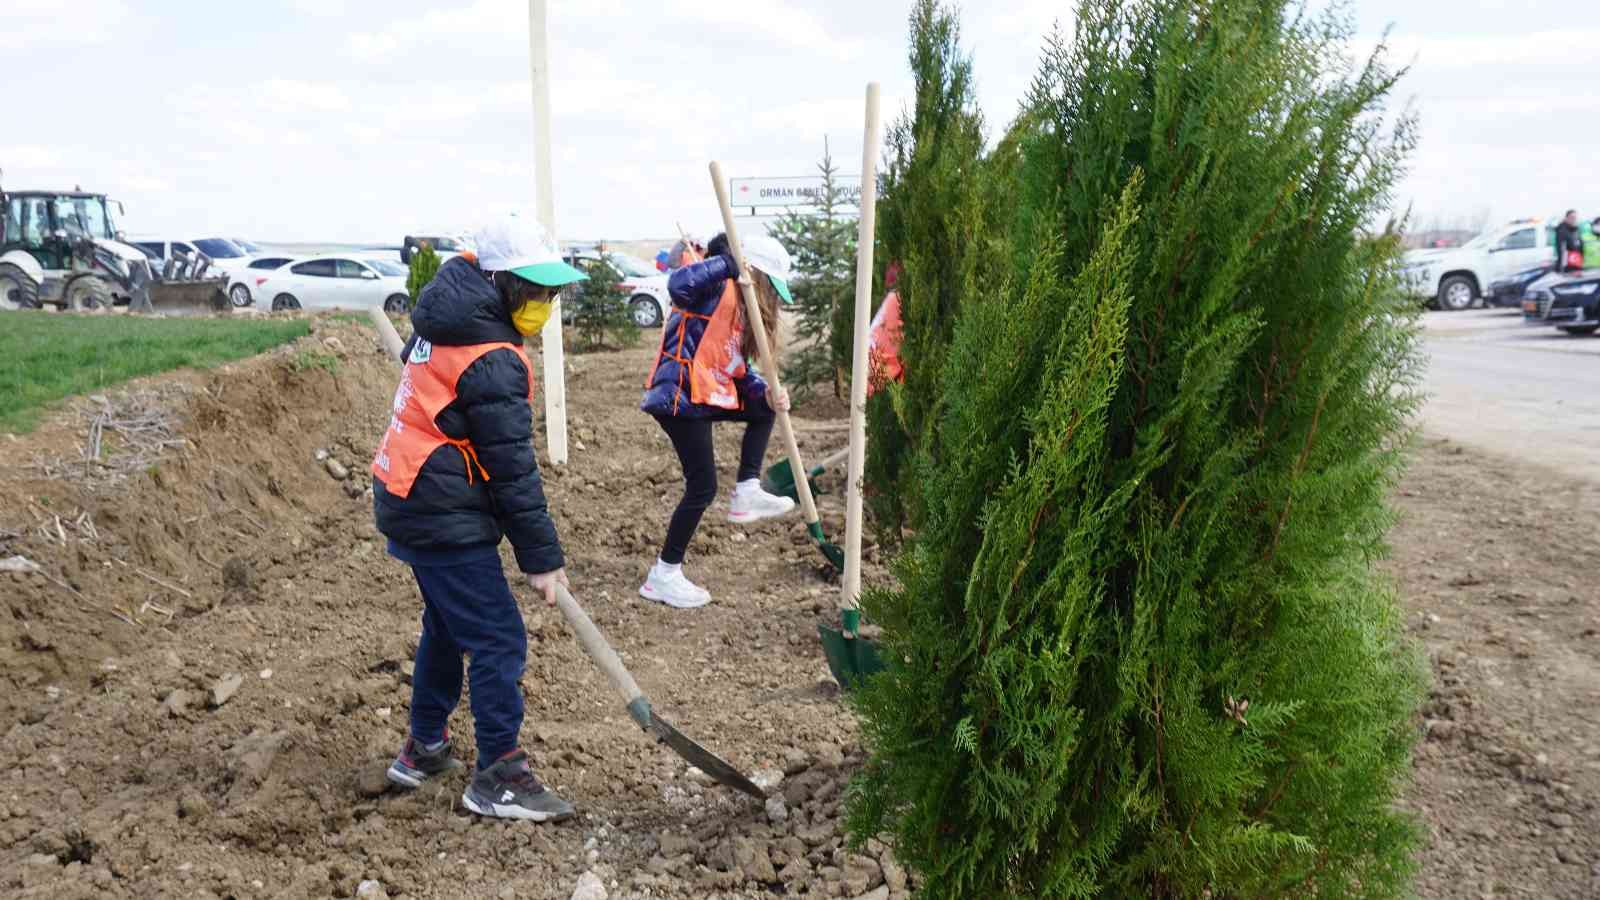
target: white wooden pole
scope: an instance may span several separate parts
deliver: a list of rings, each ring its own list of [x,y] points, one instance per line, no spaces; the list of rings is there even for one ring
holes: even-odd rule
[[[874,252],[876,187],[876,168],[880,140],[879,83],[873,82],[867,85],[856,277],[850,412],[850,438],[847,471],[847,500],[845,566],[842,582],[841,608],[850,621],[844,623],[846,632],[854,632],[861,586],[861,561],[863,530],[863,499],[862,490],[866,445],[866,404],[869,373],[868,344]]]
[[[554,216],[551,135],[549,103],[549,73],[546,25],[547,0],[529,0],[530,63],[535,135],[535,174],[539,220],[552,240],[559,242]],[[566,401],[561,312],[558,304],[541,332],[548,455],[553,464],[564,465],[568,460]]]

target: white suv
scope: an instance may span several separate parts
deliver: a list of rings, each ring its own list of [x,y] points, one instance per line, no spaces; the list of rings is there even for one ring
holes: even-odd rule
[[[1413,293],[1442,310],[1458,311],[1472,307],[1484,296],[1494,281],[1517,272],[1534,268],[1555,258],[1553,225],[1529,219],[1515,221],[1499,228],[1483,232],[1460,247],[1413,250],[1405,255],[1404,274]]]
[[[634,323],[641,328],[659,328],[665,320],[671,305],[667,288],[668,274],[657,272],[651,264],[627,254],[607,252],[610,261],[624,278],[619,287],[629,294],[628,305]],[[600,259],[600,252],[594,249],[573,247],[565,255],[568,263],[586,272]]]

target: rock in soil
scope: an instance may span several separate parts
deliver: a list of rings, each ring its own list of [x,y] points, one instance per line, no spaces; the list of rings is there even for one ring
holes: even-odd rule
[[[243,677],[237,674],[230,674],[221,679],[210,690],[210,703],[213,708],[219,708],[228,702],[237,692],[243,684]]]
[[[585,871],[580,877],[571,896],[571,900],[608,900],[608,894],[602,880],[592,871]]]

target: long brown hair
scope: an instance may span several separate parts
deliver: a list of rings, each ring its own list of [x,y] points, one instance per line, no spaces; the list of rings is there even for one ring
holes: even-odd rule
[[[764,273],[752,270],[754,284],[762,318],[766,327],[769,344],[775,356],[780,353],[780,299],[770,280]],[[746,326],[741,341],[741,352],[746,359],[754,359],[759,355],[754,330]],[[748,324],[742,297],[739,309],[740,317]],[[761,359],[761,363],[769,366],[776,365],[776,360]]]

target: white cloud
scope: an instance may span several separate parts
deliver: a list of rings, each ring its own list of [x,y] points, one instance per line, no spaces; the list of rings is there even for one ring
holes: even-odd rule
[[[1388,38],[1389,59],[1396,64],[1412,64],[1430,71],[1471,70],[1479,73],[1492,72],[1513,84],[1528,73],[1548,67],[1565,70],[1575,61],[1589,57],[1600,44],[1600,29],[1575,29],[1501,34],[1459,34],[1425,35],[1414,33],[1397,33]],[[1356,58],[1365,58],[1380,43],[1376,37],[1367,37],[1355,42]]]
[[[127,200],[131,229],[211,230],[279,240],[379,240],[407,228],[464,226],[487,209],[532,202],[532,127],[528,77],[527,0],[285,0],[268,15],[246,4],[213,4],[206,17],[172,15],[168,4],[110,0],[0,0],[0,55],[25,88],[7,96],[26,132],[0,134],[0,162],[7,185],[91,185]],[[843,173],[859,167],[863,85],[882,82],[885,126],[903,110],[911,87],[904,54],[909,0],[548,0],[557,216],[567,234],[666,238],[677,221],[701,230],[718,221],[705,166],[714,157],[739,176],[812,173],[826,136]],[[1396,101],[1414,97],[1422,119],[1422,145],[1399,198],[1430,214],[1487,206],[1507,216],[1585,200],[1587,148],[1600,144],[1600,121],[1592,121],[1585,69],[1600,34],[1579,17],[1572,31],[1554,30],[1566,10],[1550,0],[1490,0],[1475,4],[1420,0],[1398,5],[1354,0],[1364,28],[1374,32],[1391,16],[1404,19],[1392,40],[1396,62],[1417,60]],[[977,94],[993,137],[1008,123],[1035,71],[1045,33],[1058,16],[1070,28],[1071,4],[1056,0],[992,0],[963,4],[963,42],[974,57]],[[110,83],[131,99],[96,107],[97,126],[116,140],[75,140],[83,110],[60,97],[103,96]]]
[[[4,12],[0,14],[0,49],[21,51],[66,45],[83,46],[100,44],[112,39],[123,29],[129,19],[130,7],[124,0],[78,0],[66,4],[58,0],[6,0]],[[15,77],[15,70],[10,70],[6,77]]]
[[[351,102],[344,89],[336,83],[314,82],[286,79],[271,79],[256,86],[254,92],[262,108],[267,112],[296,114],[303,113],[324,113],[343,112],[351,109]]]

